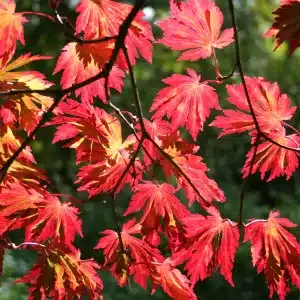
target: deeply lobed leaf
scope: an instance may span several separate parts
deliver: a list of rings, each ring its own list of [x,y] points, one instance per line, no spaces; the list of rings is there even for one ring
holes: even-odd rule
[[[300,246],[295,237],[284,228],[287,227],[294,227],[297,225],[285,218],[280,218],[280,213],[271,211],[268,219],[264,221],[260,220],[253,220],[248,224],[246,226],[244,242],[250,241],[253,266],[257,268],[258,273],[262,272],[265,276],[270,292],[270,299],[276,292],[280,299],[284,300],[289,290],[289,282],[299,288],[300,288]]]
[[[275,51],[284,41],[288,41],[290,45],[290,55],[300,46],[300,40],[299,36],[300,32],[300,21],[299,17],[300,9],[300,0],[281,0],[280,4],[281,4],[279,8],[274,11],[273,14],[276,15],[275,20],[271,27],[264,35],[266,37],[272,37],[276,39],[275,47]]]
[[[87,260],[80,260],[80,251],[74,248],[68,249],[63,245],[54,243],[41,251],[33,268],[23,277],[17,280],[17,283],[28,283],[30,286],[28,290],[29,294],[29,299],[45,299],[50,297],[54,299],[84,299],[86,295],[87,298],[93,300],[102,299],[103,284],[96,271],[101,267],[91,259]]]
[[[158,22],[158,26],[163,30],[164,36],[158,42],[163,44],[169,47],[173,50],[184,50],[183,54],[177,60],[188,60],[195,61],[199,59],[206,59],[212,56],[216,48],[222,49],[230,44],[234,41],[233,36],[233,29],[226,29],[220,35],[220,31],[223,23],[223,14],[214,1],[206,0],[189,0],[186,2],[181,2],[179,5],[170,0],[170,17],[164,20]]]
[[[187,69],[188,75],[173,74],[172,76],[163,80],[164,83],[170,85],[159,91],[149,111],[155,111],[155,112],[151,119],[160,119],[165,116],[171,119],[171,127],[173,131],[185,125],[195,141],[200,130],[203,130],[204,123],[209,116],[211,108],[220,109],[218,100],[218,96],[213,88],[208,85],[206,81],[201,82],[201,76],[191,69]]]
[[[182,220],[186,231],[186,237],[187,239],[181,250],[173,254],[173,258],[176,263],[181,263],[186,260],[187,260],[185,267],[194,286],[199,279],[202,280],[211,275],[219,269],[224,278],[233,286],[232,271],[234,259],[239,243],[239,230],[236,223],[226,219],[222,219],[219,213],[215,210],[211,210],[211,215],[207,216],[195,215],[191,215]]]

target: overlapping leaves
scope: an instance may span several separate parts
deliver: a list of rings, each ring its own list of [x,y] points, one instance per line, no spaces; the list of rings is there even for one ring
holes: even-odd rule
[[[219,116],[210,124],[222,129],[220,137],[228,134],[239,133],[249,131],[253,144],[258,143],[257,154],[254,159],[254,163],[252,173],[260,171],[262,180],[268,172],[269,174],[268,181],[280,176],[286,176],[288,179],[298,167],[299,163],[299,154],[298,152],[300,139],[299,134],[293,134],[287,135],[286,132],[291,126],[284,121],[291,120],[296,110],[296,106],[291,106],[290,100],[286,94],[281,94],[279,87],[277,83],[271,83],[262,78],[251,77],[246,77],[246,84],[253,110],[257,123],[256,124],[254,119],[245,94],[243,85],[226,85],[229,96],[228,100],[240,110],[223,110],[224,116]],[[244,177],[248,176],[253,155],[256,146],[254,145],[247,155],[247,159],[243,169],[243,173]],[[260,134],[257,130],[257,124],[262,132],[269,138],[256,141]],[[283,148],[280,145],[291,148],[291,150]]]
[[[86,104],[81,104],[75,101],[70,100],[66,103],[64,103],[58,108],[59,114],[48,124],[53,124],[60,125],[56,134],[54,141],[65,140],[72,139],[66,146],[76,149],[77,162],[90,162],[79,170],[77,182],[81,184],[79,190],[84,190],[88,191],[90,196],[94,196],[102,192],[106,192],[119,191],[126,183],[133,184],[141,177],[141,166],[138,159],[134,162],[132,166],[127,170],[131,157],[134,153],[137,146],[137,142],[135,136],[130,136],[124,141],[122,140],[121,125],[119,120],[114,116],[107,113],[103,110],[96,107],[92,107]]]
[[[74,87],[69,90],[75,92],[76,100],[64,99],[56,109],[48,125],[57,126],[53,141],[76,150],[76,163],[81,165],[77,177],[78,191],[87,191],[90,197],[106,192],[111,193],[111,201],[117,201],[115,197],[127,183],[134,193],[124,215],[141,212],[137,223],[134,218],[120,227],[115,219],[117,230],[105,229],[95,248],[104,251],[104,262],[101,267],[109,270],[122,287],[131,277],[146,290],[148,280],[154,293],[159,286],[173,299],[196,300],[192,287],[199,281],[219,271],[233,287],[232,271],[239,240],[241,226],[245,228],[245,241],[250,241],[253,265],[265,275],[272,296],[276,292],[282,300],[289,290],[289,282],[300,289],[300,247],[295,237],[284,228],[296,225],[271,211],[268,220],[252,220],[247,224],[237,223],[221,216],[212,201],[225,202],[224,193],[213,179],[208,177],[208,167],[197,153],[199,147],[183,139],[178,129],[185,126],[195,141],[209,116],[211,108],[220,109],[217,92],[208,84],[222,80],[216,66],[218,81],[206,80],[191,69],[187,70],[188,75],[174,74],[162,81],[168,86],[159,91],[151,107],[154,112],[151,121],[129,114],[133,122],[130,126],[134,133],[123,140],[120,116],[125,119],[124,114],[112,105],[117,114],[109,113],[104,109],[93,105],[94,98],[98,96],[105,105],[111,88],[122,92],[124,74],[129,67],[121,50],[109,75],[104,73],[105,65],[110,59],[115,47],[115,37],[134,6],[109,0],[81,0],[75,9],[79,13],[74,30],[75,40],[65,45],[53,73],[62,72],[61,84],[63,89]],[[82,260],[78,249],[74,248],[75,236],[83,237],[79,209],[72,204],[47,191],[48,179],[37,166],[29,147],[25,147],[9,167],[2,181],[0,199],[0,234],[3,238],[12,230],[24,229],[25,239],[18,247],[5,238],[0,245],[0,266],[2,264],[5,247],[13,249],[31,247],[38,252],[37,263],[19,282],[29,283],[29,299],[82,299],[86,296],[90,299],[102,299],[103,284],[97,273],[100,266],[92,260]],[[243,172],[244,177],[260,171],[262,179],[269,173],[268,181],[280,176],[290,177],[298,167],[299,132],[287,123],[294,115],[296,107],[291,106],[289,98],[280,92],[279,86],[262,78],[248,78],[246,82],[252,109],[242,85],[227,85],[229,100],[235,106],[236,110],[223,110],[224,116],[218,116],[212,124],[223,130],[220,136],[234,133],[249,132],[254,145],[248,153]],[[1,96],[0,120],[0,167],[6,168],[6,162],[23,144],[18,132],[30,134],[39,123],[43,114],[53,104],[53,99],[37,93],[13,93],[21,89],[35,90],[46,89],[52,85],[40,72],[15,70],[35,60],[46,59],[50,57],[23,55],[12,61],[18,40],[24,45],[23,23],[27,22],[22,13],[16,13],[14,0],[5,0],[0,6],[0,92],[13,92],[9,95]],[[221,30],[224,16],[213,0],[196,0],[180,1],[170,0],[170,17],[157,23],[163,31],[163,37],[158,41],[174,50],[184,51],[178,60],[195,60],[213,57],[217,64],[216,49],[221,49],[233,43],[233,29]],[[280,9],[275,12],[278,16],[267,35],[276,37],[276,48],[285,40],[291,41],[291,52],[299,46],[298,0],[282,0]],[[150,24],[143,20],[143,13],[139,12],[130,25],[124,44],[128,52],[130,63],[135,66],[139,54],[151,63],[153,38]],[[191,205],[197,200],[207,215],[193,214],[178,200],[176,192],[182,190]],[[166,241],[170,257],[164,257],[157,247]],[[156,167],[165,174],[166,183],[155,179]],[[111,37],[98,43],[80,42],[80,39],[99,39]],[[61,1],[48,1],[50,8],[56,10]],[[76,85],[95,76],[98,78],[76,89]],[[176,267],[182,263],[187,276]],[[171,185],[172,180],[177,184],[176,188]],[[109,79],[105,88],[105,76]]]

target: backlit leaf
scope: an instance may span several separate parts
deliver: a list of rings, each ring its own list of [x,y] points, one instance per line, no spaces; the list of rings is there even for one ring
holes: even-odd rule
[[[177,60],[188,60],[195,61],[199,59],[205,59],[212,56],[215,48],[221,49],[227,46],[233,42],[233,29],[227,29],[220,33],[224,17],[220,9],[216,6],[214,1],[206,0],[189,0],[186,2],[181,2],[179,5],[170,1],[171,8],[170,15],[167,19],[158,22],[159,27],[163,30],[164,35],[163,38],[157,41],[174,50],[184,50],[183,54]]]
[[[129,14],[133,6],[131,5],[109,0],[81,0],[75,10],[79,13],[76,23],[76,32],[79,33],[83,32],[86,39],[92,39],[110,36],[118,36],[120,26]],[[139,12],[129,27],[128,34],[125,39],[125,43],[131,63],[134,65],[138,56],[138,51],[147,61],[152,62],[152,42],[154,39],[152,33],[150,24],[143,20],[144,13]],[[123,66],[127,66],[123,57]]]
[[[163,80],[164,83],[169,85],[169,86],[161,90],[157,95],[149,111],[156,111],[152,117],[154,119],[160,119],[165,116],[171,119],[171,126],[173,130],[175,130],[185,125],[195,141],[200,130],[203,130],[204,123],[209,116],[211,108],[220,109],[218,100],[218,96],[213,88],[208,85],[206,81],[201,82],[201,76],[197,75],[195,71],[191,69],[187,69],[188,75],[173,74],[172,76]]]
[[[79,44],[75,42],[71,42],[66,45],[57,61],[56,68],[55,66],[54,74],[62,70],[61,86],[65,89],[71,87],[72,85],[80,83],[100,73],[106,63],[110,58],[113,47],[112,43],[108,42],[89,44]],[[87,103],[92,103],[94,97],[99,97],[105,104],[106,98],[104,84],[104,78],[102,78],[95,81],[94,82],[76,90],[74,94],[78,97],[81,97],[82,102]],[[124,74],[118,67],[114,66],[109,74],[108,87],[113,88],[119,92],[122,90]]]
[[[253,220],[248,224],[246,226],[244,242],[250,241],[253,266],[257,268],[258,273],[264,273],[270,292],[270,299],[276,292],[280,299],[284,300],[289,290],[289,282],[299,288],[300,288],[300,246],[295,237],[284,228],[287,227],[289,228],[298,226],[285,218],[279,218],[280,213],[271,211],[267,220]]]
[[[187,239],[183,249],[179,252],[174,254],[174,259],[178,262],[181,260],[187,260],[185,267],[191,280],[194,285],[199,279],[202,280],[216,272],[218,270],[231,285],[234,286],[232,278],[232,271],[235,254],[237,250],[239,242],[239,230],[236,223],[229,220],[221,218],[220,214],[215,209],[210,216],[191,215],[182,220],[186,231],[186,237]]]
[[[25,44],[23,27],[23,23],[29,22],[21,13],[15,13],[16,4],[15,4],[14,0],[3,0],[0,4],[0,57],[5,58],[5,60],[9,60],[13,55],[15,51],[17,39],[24,45]]]

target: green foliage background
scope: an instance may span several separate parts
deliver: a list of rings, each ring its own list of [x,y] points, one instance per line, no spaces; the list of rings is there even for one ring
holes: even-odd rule
[[[300,49],[292,57],[288,57],[288,48],[286,44],[273,53],[274,44],[271,40],[262,38],[262,34],[267,30],[272,21],[271,11],[278,6],[279,1],[265,0],[235,0],[243,66],[247,75],[264,77],[271,81],[278,81],[282,91],[289,95],[294,105],[299,105],[300,63],[299,59]],[[52,189],[58,192],[72,195],[87,202],[81,209],[83,221],[84,240],[77,240],[77,246],[81,248],[83,257],[95,257],[100,263],[103,258],[100,253],[93,250],[100,232],[106,228],[114,228],[109,200],[99,197],[87,201],[87,194],[76,192],[75,177],[77,168],[74,163],[74,152],[51,144],[54,130],[50,128],[42,128],[32,146],[37,160],[47,173],[53,183]],[[218,130],[207,126],[219,112],[214,112],[203,132],[199,136],[200,153],[209,167],[211,176],[217,181],[227,196],[227,203],[219,207],[223,215],[237,221],[239,208],[239,195],[242,183],[240,171],[244,163],[245,156],[251,144],[247,135],[228,136],[217,140]],[[282,178],[268,183],[260,181],[259,174],[252,177],[246,198],[244,218],[266,218],[270,209],[279,209],[282,215],[299,224],[300,218],[300,207],[298,203],[300,198],[299,171],[288,181]],[[231,288],[221,276],[217,274],[196,286],[196,293],[199,299],[213,300],[219,298],[228,299],[259,300],[268,298],[268,291],[262,275],[257,275],[251,264],[249,244],[244,244],[239,247],[233,273],[236,288]],[[175,72],[184,73],[187,67],[193,68],[206,79],[214,79],[214,68],[211,61],[183,62],[175,62],[180,53],[173,52],[163,46],[156,44],[154,51],[154,61],[152,65],[140,60],[135,70],[144,110],[146,115],[155,95],[163,86],[161,80]],[[61,49],[68,41],[61,27],[52,23],[46,19],[32,16],[25,26],[26,47],[18,47],[18,54],[27,52],[54,56],[53,60],[32,63],[31,68],[39,70],[48,76],[48,80],[58,84],[61,75],[52,75],[56,59],[60,53]],[[6,253],[4,264],[4,274],[1,278],[0,293],[2,300],[26,299],[26,286],[19,284],[13,285],[14,280],[25,274],[34,261],[35,254],[27,251],[15,251]],[[132,283],[131,287],[120,289],[113,278],[107,272],[101,272],[105,287],[104,294],[106,300],[137,299],[168,299],[160,290],[153,296]],[[153,0],[148,3],[154,10],[153,27],[156,37],[160,37],[161,33],[155,22],[168,14],[168,0]],[[235,63],[234,48],[232,46],[217,53],[223,75],[229,73]],[[112,100],[118,107],[134,112],[132,94],[127,80],[123,95],[113,94]],[[17,0],[17,11],[40,11],[51,14],[46,1]],[[64,16],[75,22],[74,2],[62,1],[59,11]],[[121,217],[130,200],[130,190],[125,190],[117,197],[118,213]],[[228,10],[227,1],[216,0],[217,4],[222,7],[225,17],[225,27],[231,27]],[[223,108],[231,106],[226,102],[225,84],[216,86],[220,96],[220,103]],[[300,291],[292,290],[287,299],[291,300],[300,299]],[[21,234],[15,232],[12,237],[16,244],[23,239]],[[239,78],[236,74],[228,83],[239,82]],[[292,122],[297,129],[299,123],[299,116]],[[197,212],[199,207],[195,204],[192,209]],[[299,229],[293,232],[299,237]]]

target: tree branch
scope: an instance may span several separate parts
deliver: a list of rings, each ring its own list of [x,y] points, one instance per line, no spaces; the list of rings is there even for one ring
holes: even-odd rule
[[[229,7],[232,23],[232,25],[234,30],[235,46],[236,62],[238,70],[242,83],[247,102],[254,122],[255,128],[259,135],[264,138],[268,141],[277,146],[284,149],[293,151],[300,152],[300,148],[299,147],[295,148],[289,147],[281,144],[275,141],[266,135],[261,129],[258,122],[250,97],[246,83],[242,64],[241,60],[240,51],[238,32],[236,20],[235,15],[235,11],[234,7],[233,0],[228,0]]]
[[[240,199],[239,215],[239,219],[238,223],[239,227],[242,227],[243,225],[243,215],[244,201],[247,190],[249,184],[250,178],[250,176],[252,173],[255,161],[255,158],[256,156],[259,143],[260,136],[258,135],[257,135],[254,146],[254,150],[253,155],[251,159],[249,171],[249,173],[246,179],[244,180],[242,185],[239,199]]]
[[[97,80],[106,76],[108,77],[111,70],[117,58],[119,53],[122,48],[130,26],[139,11],[143,6],[146,0],[136,0],[136,1],[131,11],[120,27],[118,35],[116,39],[115,46],[109,61],[105,66],[101,72],[90,78],[80,83],[74,85],[66,89],[60,90],[61,89],[51,90],[19,90],[7,92],[0,92],[0,96],[3,95],[11,95],[33,93],[48,94],[52,94],[57,95],[57,98],[47,112],[43,114],[43,116],[39,123],[29,136],[25,140],[15,153],[7,160],[0,170],[0,184],[2,183],[4,178],[7,173],[9,168],[19,155],[25,148],[30,142],[38,131],[43,125],[50,114],[57,106],[64,97],[64,96]]]
[[[34,129],[22,143],[20,147],[14,153],[5,163],[1,168],[0,171],[0,184],[2,183],[10,167],[17,158],[26,147],[31,141],[37,133],[40,128],[44,125],[48,118],[48,117],[54,110],[60,102],[63,97],[64,96],[61,96],[56,99],[55,98],[53,103],[49,109],[43,115],[37,126]]]

